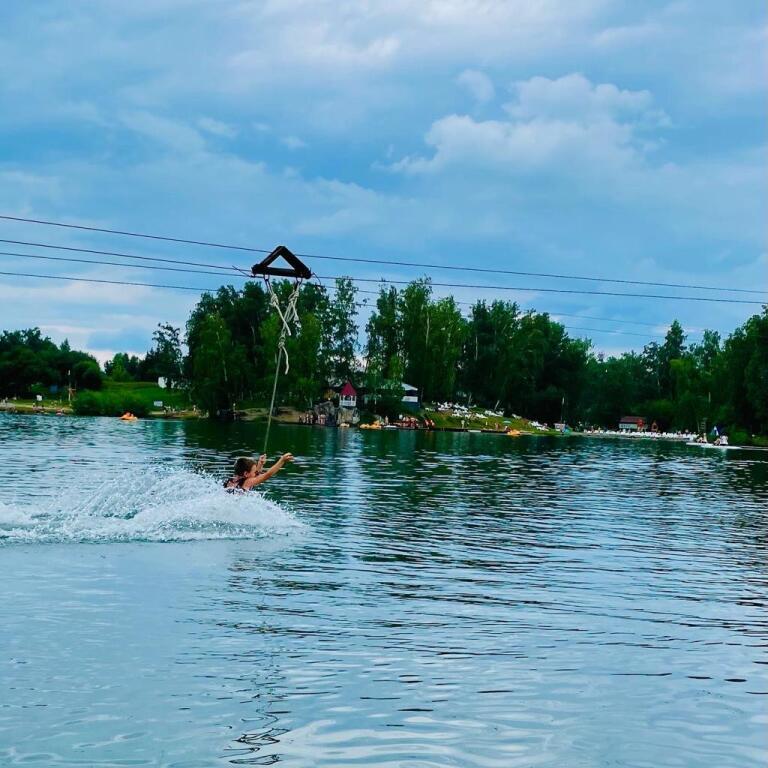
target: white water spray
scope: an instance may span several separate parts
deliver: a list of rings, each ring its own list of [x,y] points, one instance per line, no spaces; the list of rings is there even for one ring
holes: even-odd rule
[[[0,544],[19,543],[149,541],[161,542],[215,539],[252,539],[289,533],[303,526],[294,516],[258,492],[233,494],[225,492],[217,479],[182,469],[166,469],[151,467],[138,473],[129,473],[108,479],[95,490],[58,489],[55,498],[41,504],[22,497],[9,503],[0,502]]]

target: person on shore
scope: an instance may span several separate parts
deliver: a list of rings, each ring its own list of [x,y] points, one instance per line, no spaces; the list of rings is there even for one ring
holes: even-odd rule
[[[286,463],[293,460],[293,454],[285,453],[270,467],[265,470],[266,455],[262,454],[257,461],[251,458],[243,457],[237,459],[234,466],[233,476],[224,482],[225,489],[229,491],[240,490],[247,491],[266,481],[279,472]]]

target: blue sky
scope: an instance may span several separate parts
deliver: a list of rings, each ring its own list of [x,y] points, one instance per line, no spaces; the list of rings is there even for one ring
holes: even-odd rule
[[[479,0],[328,2],[303,0],[219,2],[197,0],[12,2],[0,6],[0,213],[272,248],[280,242],[299,252],[428,262],[768,290],[766,135],[768,13],[762,0],[671,2],[601,0]],[[145,351],[158,320],[182,325],[197,297],[191,292],[46,281],[0,275],[0,329],[39,326],[51,337],[91,351],[103,360],[118,350]],[[760,307],[745,305],[489,290],[455,289],[458,300],[504,297],[562,318],[566,326],[607,329],[589,333],[599,350],[641,349],[645,338],[608,333],[609,328],[652,336],[677,317],[694,337],[706,326],[727,333]],[[254,260],[241,255],[0,221],[0,237],[246,266]],[[216,287],[215,277],[41,261],[1,255],[0,270]],[[616,289],[613,285],[434,272],[434,280],[535,287]],[[424,271],[310,261],[317,273],[410,279]],[[0,245],[0,250],[42,253],[40,248]],[[613,324],[570,315],[620,319]]]

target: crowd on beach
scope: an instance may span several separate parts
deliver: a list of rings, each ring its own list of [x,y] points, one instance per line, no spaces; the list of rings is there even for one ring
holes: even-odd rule
[[[597,428],[583,429],[583,435],[632,438],[676,440],[689,442],[697,439],[697,434],[689,431],[644,431],[614,430]]]

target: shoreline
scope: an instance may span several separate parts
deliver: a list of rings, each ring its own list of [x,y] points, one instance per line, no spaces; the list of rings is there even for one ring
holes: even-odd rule
[[[664,433],[621,433],[617,431],[589,432],[574,431],[562,432],[555,430],[518,430],[516,434],[508,435],[506,430],[452,426],[436,426],[429,429],[400,427],[396,425],[389,425],[385,428],[363,431],[386,432],[428,432],[482,434],[508,436],[512,438],[525,437],[555,437],[564,438],[579,437],[597,439],[615,439],[629,441],[648,441],[678,443],[689,443],[696,439],[696,435],[689,433],[682,434]],[[0,404],[0,414],[4,413],[20,415],[66,416],[80,418],[90,417],[76,414],[70,406],[37,406],[26,403]],[[360,429],[360,424],[344,426],[302,423],[297,420],[297,411],[291,411],[273,416],[273,422],[282,425],[323,429]],[[178,411],[171,413],[152,411],[138,420],[201,420],[206,418],[198,412],[188,411]],[[244,415],[237,421],[254,422],[266,420],[266,408],[245,409]],[[731,445],[729,449],[768,451],[768,446],[752,445]],[[98,416],[102,418],[120,420],[120,416]]]
[[[76,414],[71,406],[67,405],[57,406],[37,406],[26,403],[0,403],[0,413],[5,413],[21,415],[69,416],[79,418],[95,417],[89,414]],[[199,412],[187,411],[177,411],[170,413],[159,411],[151,411],[144,416],[140,417],[140,420],[145,419],[177,419],[184,420],[205,418]],[[101,418],[119,419],[119,416],[97,416]]]

